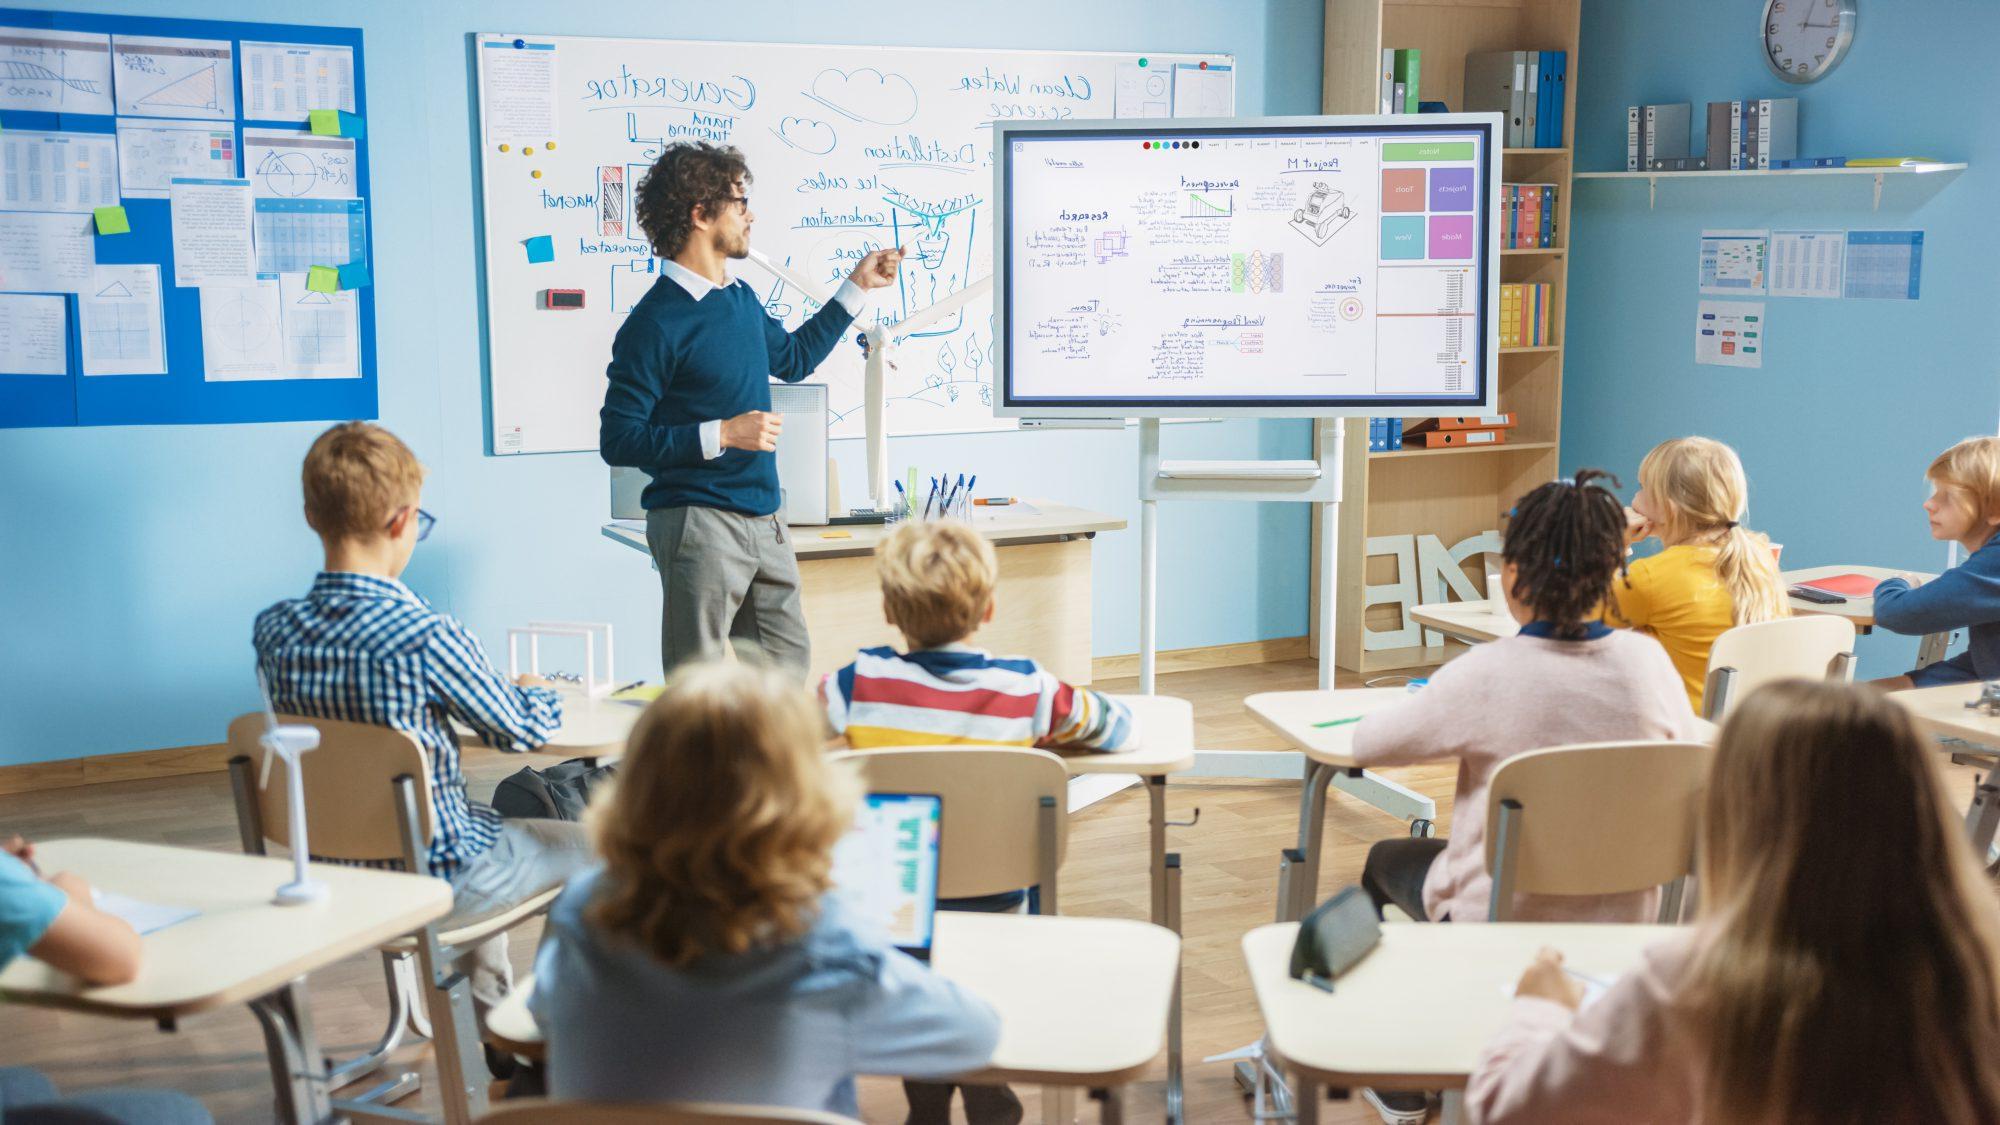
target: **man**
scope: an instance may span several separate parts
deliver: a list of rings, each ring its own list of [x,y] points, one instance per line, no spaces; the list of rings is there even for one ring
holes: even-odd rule
[[[795,382],[806,378],[825,358],[863,307],[863,291],[893,284],[902,254],[895,248],[866,254],[830,302],[796,330],[788,333],[747,285],[731,279],[725,262],[746,257],[754,218],[746,191],[752,178],[738,149],[695,142],[668,146],[636,189],[634,213],[662,264],[662,275],[629,314],[614,341],[600,431],[600,454],[609,465],[643,467],[653,478],[643,494],[649,541],[663,587],[662,659],[667,672],[689,660],[718,657],[730,641],[755,646],[776,663],[806,673],[810,651],[800,603],[797,562],[787,529],[777,517],[780,497],[775,454],[783,419],[770,411],[769,377]]]

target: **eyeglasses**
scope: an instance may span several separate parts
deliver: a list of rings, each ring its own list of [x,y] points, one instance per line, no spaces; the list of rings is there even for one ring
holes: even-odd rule
[[[746,194],[745,195],[725,197],[721,202],[729,202],[740,203],[745,211],[748,211],[750,203],[750,197]]]
[[[418,532],[416,537],[418,541],[423,541],[430,533],[437,522],[437,517],[418,507],[416,512]],[[388,526],[392,526],[401,514],[400,510],[392,516]]]

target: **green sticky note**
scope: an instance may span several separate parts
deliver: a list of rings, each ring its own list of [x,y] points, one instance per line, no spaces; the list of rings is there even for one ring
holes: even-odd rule
[[[312,292],[329,294],[337,292],[339,288],[339,272],[335,267],[315,265],[308,267],[307,289]]]
[[[343,290],[357,289],[369,285],[372,281],[364,262],[352,261],[337,268],[337,279],[339,288]]]
[[[123,205],[96,207],[93,212],[96,230],[99,235],[112,235],[130,232],[129,218]]]
[[[315,135],[334,136],[341,135],[340,111],[331,109],[317,109],[309,111],[310,132]]]

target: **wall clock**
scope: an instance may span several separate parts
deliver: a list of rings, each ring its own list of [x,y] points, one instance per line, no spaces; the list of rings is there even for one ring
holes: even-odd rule
[[[1794,84],[1808,84],[1823,78],[1836,67],[1851,47],[1857,21],[1858,0],[1765,0],[1761,35],[1766,64],[1781,78]]]

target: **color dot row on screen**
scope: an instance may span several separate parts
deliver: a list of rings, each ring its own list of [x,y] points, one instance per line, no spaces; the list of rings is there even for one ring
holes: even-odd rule
[[[1163,141],[1142,141],[1142,149],[1159,150],[1188,148],[1189,149],[1197,149],[1201,146],[1199,140],[1179,141]]]

